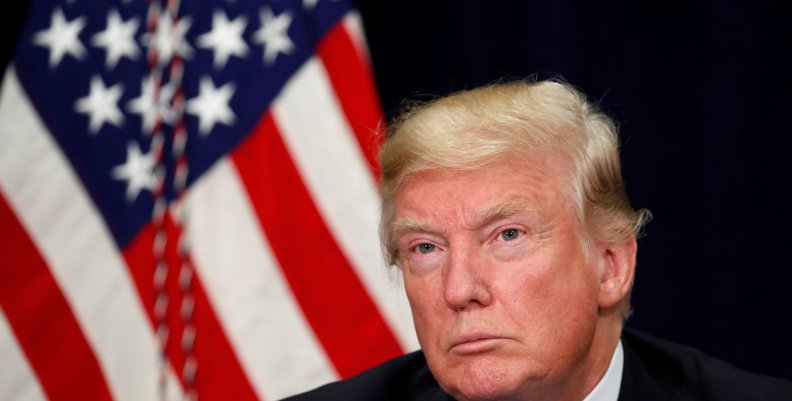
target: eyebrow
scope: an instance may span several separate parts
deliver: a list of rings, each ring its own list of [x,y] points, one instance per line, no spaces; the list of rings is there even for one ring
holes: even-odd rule
[[[393,223],[391,227],[391,238],[394,240],[398,238],[405,233],[410,232],[427,232],[431,231],[428,225],[416,219],[409,217],[402,217]]]
[[[519,199],[499,203],[487,208],[482,212],[477,214],[473,221],[472,227],[482,227],[495,221],[521,214],[528,213],[538,213],[527,200]],[[401,217],[392,224],[390,232],[390,237],[395,240],[405,233],[410,232],[430,232],[434,231],[431,226],[417,219],[410,217]]]
[[[533,204],[524,199],[517,199],[496,204],[486,209],[482,212],[478,214],[472,222],[474,227],[483,227],[495,221],[521,214],[534,214],[539,212],[531,205]]]

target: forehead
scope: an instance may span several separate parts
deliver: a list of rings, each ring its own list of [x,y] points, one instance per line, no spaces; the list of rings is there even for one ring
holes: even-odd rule
[[[522,212],[537,214],[554,214],[565,208],[570,208],[569,174],[563,163],[557,159],[542,155],[511,156],[498,159],[475,169],[465,170],[437,169],[425,170],[408,177],[397,190],[394,197],[395,215],[394,225],[408,221],[434,221],[438,223],[448,223],[473,224],[493,216],[510,215]]]

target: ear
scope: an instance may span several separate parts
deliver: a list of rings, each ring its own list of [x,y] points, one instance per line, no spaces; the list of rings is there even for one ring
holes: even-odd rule
[[[634,278],[636,261],[637,243],[635,237],[623,241],[614,243],[601,243],[597,248],[599,263],[600,284],[599,305],[600,309],[607,309],[619,304],[629,293],[632,287]]]

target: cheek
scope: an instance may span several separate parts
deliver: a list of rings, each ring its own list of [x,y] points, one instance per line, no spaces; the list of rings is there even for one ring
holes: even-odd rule
[[[431,317],[436,314],[436,301],[434,294],[443,294],[437,289],[433,288],[430,277],[422,276],[416,276],[405,271],[404,278],[404,283],[405,289],[413,316],[416,329],[420,336],[428,331],[433,320]]]
[[[405,272],[417,277],[423,278],[436,272],[441,269],[444,262],[445,252],[436,249],[435,251],[427,254],[423,254],[416,252],[404,251],[405,256],[402,257],[402,266],[405,266]]]
[[[412,313],[414,325],[420,346],[427,355],[434,355],[437,359],[443,352],[444,337],[448,333],[449,327],[453,325],[453,315],[445,304],[441,279],[439,274],[421,275],[410,274],[405,271],[404,285]]]
[[[596,323],[598,314],[598,306],[596,289],[596,282],[591,275],[583,273],[572,277],[563,278],[555,283],[554,288],[549,290],[546,296],[551,300],[547,303],[553,307],[548,312],[547,320],[554,320],[554,326],[568,336],[585,338]],[[587,269],[591,266],[578,266],[579,269]]]
[[[567,323],[574,324],[582,319],[592,319],[597,313],[597,284],[596,277],[584,270],[594,267],[581,264],[542,263],[531,266],[515,267],[511,274],[499,278],[501,298],[508,304],[512,305],[511,313],[516,320],[532,324],[539,322],[553,323],[544,327],[563,325]]]

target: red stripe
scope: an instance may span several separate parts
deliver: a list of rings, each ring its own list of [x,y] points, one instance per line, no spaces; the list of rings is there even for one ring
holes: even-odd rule
[[[194,348],[194,354],[197,360],[198,366],[195,386],[202,401],[215,400],[256,400],[257,397],[224,333],[219,321],[196,272],[193,278],[193,293],[195,300],[195,305],[193,322],[197,333]],[[179,376],[183,369],[185,360],[180,341],[184,332],[180,314],[181,298],[178,279],[180,264],[177,248],[179,234],[168,214],[164,222],[168,239],[165,250],[169,271],[165,285],[168,293],[169,301],[166,321],[169,327],[169,334],[166,350],[174,370]],[[152,224],[142,230],[131,244],[124,251],[124,255],[151,323],[155,322],[153,312],[155,293],[153,286],[153,276],[155,261],[152,252],[155,230]]]
[[[38,250],[0,192],[0,252],[5,260],[0,265],[0,304],[19,343],[49,400],[112,400],[111,396],[98,362],[79,325],[68,303]]]
[[[379,177],[378,150],[382,138],[376,134],[383,115],[373,77],[368,63],[357,50],[343,24],[339,22],[323,39],[318,46],[317,52],[324,65],[341,106],[361,148],[374,176]]]
[[[233,153],[233,159],[278,262],[306,318],[341,377],[348,377],[390,358],[403,353],[398,343],[326,226],[301,180],[270,114],[267,114],[251,136]]]

